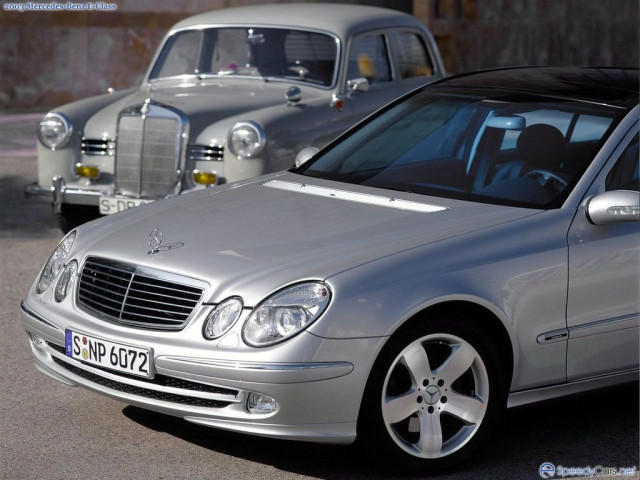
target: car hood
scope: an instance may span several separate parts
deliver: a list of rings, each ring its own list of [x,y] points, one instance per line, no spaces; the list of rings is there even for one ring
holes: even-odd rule
[[[267,294],[287,284],[308,279],[323,280],[340,272],[401,251],[503,223],[537,213],[533,210],[465,202],[324,181],[289,173],[280,173],[233,185],[196,192],[160,201],[101,219],[79,228],[77,242],[79,256],[98,256],[163,270],[208,281],[212,288],[208,301],[215,303],[231,295],[242,295],[247,305],[256,304]],[[154,229],[162,230],[163,248],[156,254],[150,254],[149,236]]]
[[[141,105],[148,99],[157,104],[173,107],[189,117],[190,138],[195,138],[205,127],[225,118],[276,105],[285,105],[285,93],[291,87],[290,83],[273,81],[269,82],[258,79],[236,79],[226,77],[221,79],[208,79],[202,80],[190,79],[180,82],[174,81],[158,81],[153,84],[121,98],[94,114],[87,122],[84,128],[84,136],[88,138],[116,138],[117,119],[120,112],[128,108]],[[322,94],[317,89],[301,87],[305,101]]]

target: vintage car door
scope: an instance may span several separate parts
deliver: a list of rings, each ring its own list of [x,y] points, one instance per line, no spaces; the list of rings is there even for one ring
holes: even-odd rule
[[[639,314],[640,230],[638,222],[634,221],[604,225],[594,225],[588,220],[584,207],[580,207],[568,234],[569,252],[569,289],[567,309],[568,335],[567,376],[569,381],[633,369],[637,368],[639,352],[638,325]],[[593,185],[590,194],[616,190],[638,190],[638,125],[637,123],[615,150]]]
[[[369,32],[355,36],[350,43],[346,59],[346,70],[345,83],[358,78],[366,78],[369,84],[367,91],[356,90],[347,94],[345,113],[349,118],[361,118],[371,111],[381,107],[389,102],[421,85],[439,78],[435,61],[426,45],[426,41],[418,32],[409,30],[393,30]]]

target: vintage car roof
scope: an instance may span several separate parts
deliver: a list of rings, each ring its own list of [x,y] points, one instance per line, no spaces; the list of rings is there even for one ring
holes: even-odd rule
[[[221,9],[189,17],[177,23],[171,30],[203,25],[223,24],[284,26],[331,31],[344,39],[355,31],[368,30],[392,26],[410,26],[426,29],[424,24],[411,15],[394,10],[372,6],[318,3],[289,3],[287,4],[265,4]]]
[[[605,104],[630,109],[638,105],[639,73],[638,68],[596,67],[521,67],[490,70],[464,74],[448,78],[434,84],[429,88],[437,87],[506,89],[525,93],[545,95]]]

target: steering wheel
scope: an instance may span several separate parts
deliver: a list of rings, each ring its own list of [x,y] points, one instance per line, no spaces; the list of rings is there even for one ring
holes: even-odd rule
[[[529,177],[537,179],[541,185],[545,187],[550,186],[553,182],[555,187],[559,192],[568,186],[568,181],[558,174],[544,169],[537,169],[527,172],[523,177]]]

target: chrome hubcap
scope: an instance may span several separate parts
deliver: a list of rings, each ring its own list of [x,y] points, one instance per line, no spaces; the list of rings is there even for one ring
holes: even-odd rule
[[[487,372],[481,357],[471,344],[460,338],[449,334],[436,334],[426,336],[411,343],[397,356],[386,375],[382,398],[382,416],[388,431],[395,443],[408,453],[421,458],[437,458],[445,456],[463,447],[478,430],[485,415],[489,393],[489,381]]]

